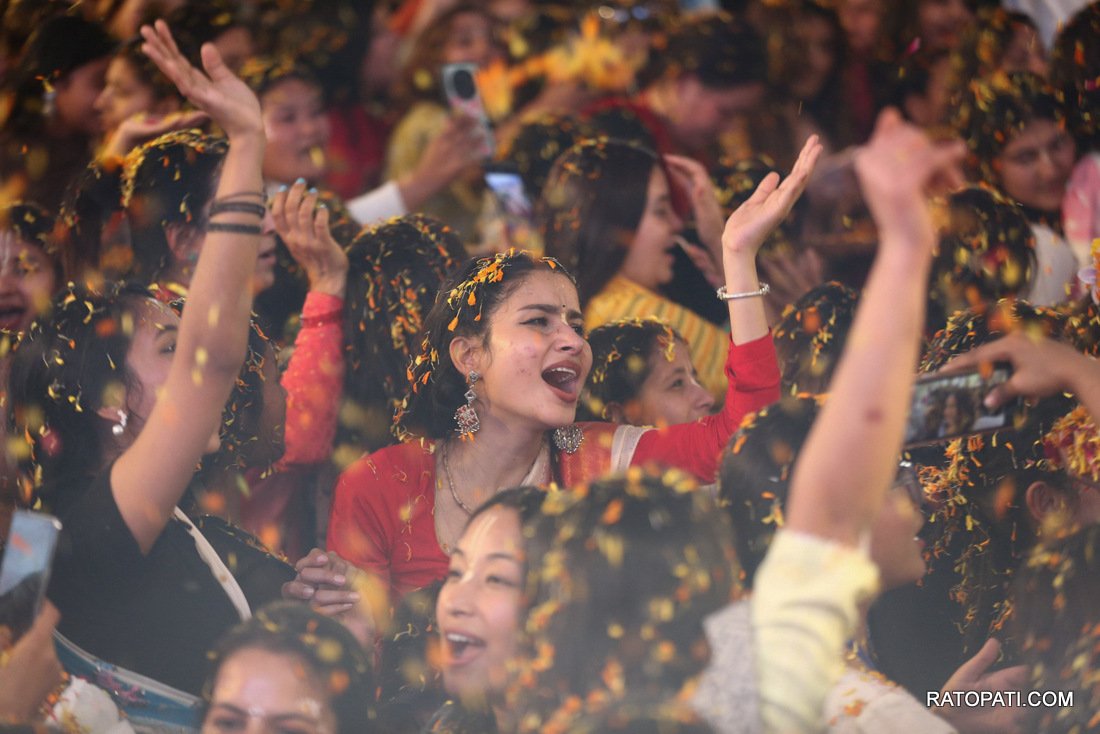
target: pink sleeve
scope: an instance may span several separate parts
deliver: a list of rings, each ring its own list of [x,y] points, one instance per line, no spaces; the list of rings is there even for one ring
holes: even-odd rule
[[[1100,235],[1096,228],[1100,218],[1100,155],[1085,155],[1075,167],[1067,186],[1063,204],[1063,215],[1066,238],[1072,242],[1080,242],[1091,244],[1092,239]]]
[[[391,562],[389,548],[394,542],[394,528],[387,518],[395,519],[397,515],[377,506],[378,502],[385,504],[385,490],[379,486],[382,474],[372,458],[366,457],[353,464],[341,474],[336,484],[327,535],[327,547],[357,567],[370,572],[383,581],[386,588],[390,586]]]
[[[653,462],[679,468],[692,474],[703,483],[714,482],[721,452],[746,415],[778,400],[780,395],[780,375],[772,335],[768,335],[742,345],[730,344],[725,370],[729,382],[723,411],[693,423],[675,425],[648,431],[641,437],[631,463],[637,465]]]
[[[345,366],[342,353],[343,343],[343,300],[328,294],[309,292],[302,310],[302,325],[295,342],[295,350],[282,380],[287,395],[285,441],[286,449],[276,468],[280,470],[293,465],[312,464],[326,461],[331,455],[343,382]]]

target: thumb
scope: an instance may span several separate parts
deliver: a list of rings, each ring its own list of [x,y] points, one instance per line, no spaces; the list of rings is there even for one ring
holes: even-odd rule
[[[971,682],[978,680],[996,660],[1001,650],[1001,644],[996,638],[989,638],[976,655],[961,665],[949,681],[958,683]]]
[[[47,637],[51,636],[60,619],[60,614],[54,605],[47,600],[44,600],[41,608],[28,634],[33,634],[38,636]]]
[[[221,55],[216,46],[209,42],[202,45],[200,53],[204,69],[210,78],[215,80],[232,74],[224,62]]]

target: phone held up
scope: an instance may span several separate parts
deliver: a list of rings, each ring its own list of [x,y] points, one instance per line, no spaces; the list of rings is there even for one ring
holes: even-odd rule
[[[1011,365],[998,363],[990,370],[977,370],[945,375],[932,375],[918,380],[914,387],[905,439],[906,448],[938,443],[962,436],[992,432],[1021,425],[1026,416],[1026,407],[1022,399],[1014,399],[992,411],[983,404],[990,391],[1008,381],[1012,374]]]
[[[490,122],[477,87],[475,75],[477,71],[477,65],[466,63],[446,64],[442,70],[443,90],[449,105],[454,111],[474,119],[478,124],[481,139],[479,153],[483,159],[490,159],[495,153],[495,144]]]
[[[15,510],[0,563],[0,627],[8,628],[12,644],[21,637],[32,625],[39,612],[48,584],[51,566],[62,524],[52,515],[26,510]]]

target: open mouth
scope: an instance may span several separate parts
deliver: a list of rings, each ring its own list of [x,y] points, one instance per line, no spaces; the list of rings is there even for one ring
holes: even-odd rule
[[[574,403],[578,399],[580,390],[579,371],[574,367],[566,365],[556,365],[545,370],[541,373],[542,379],[546,382],[559,398],[566,402]]]
[[[476,657],[485,646],[485,642],[479,638],[461,633],[452,632],[444,635],[448,663],[453,666],[466,664]]]
[[[27,309],[23,306],[9,304],[0,306],[0,330],[16,332],[21,328]]]

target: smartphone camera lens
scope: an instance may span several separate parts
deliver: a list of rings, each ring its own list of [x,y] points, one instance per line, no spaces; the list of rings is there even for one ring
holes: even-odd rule
[[[453,79],[454,90],[457,96],[464,100],[470,100],[476,98],[476,88],[472,74],[464,70],[454,74]]]

